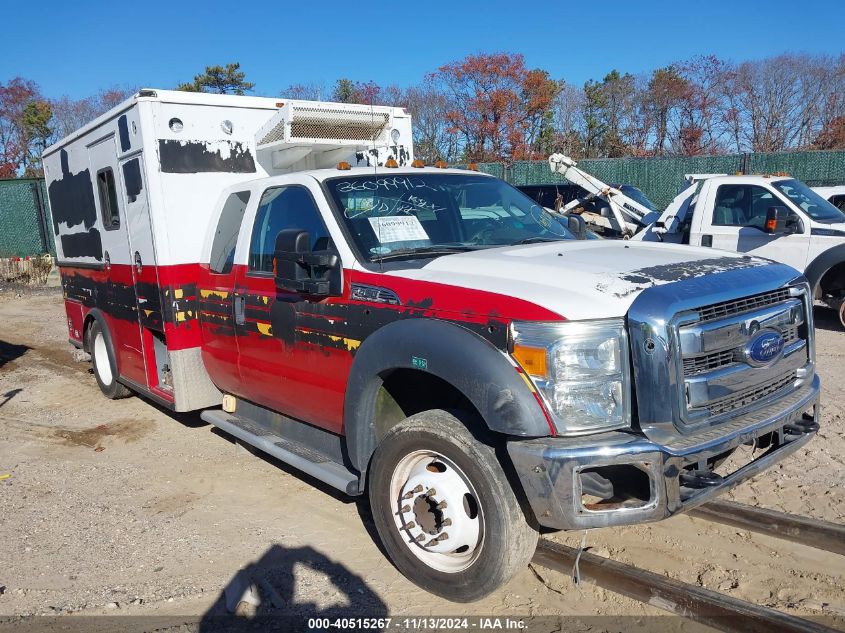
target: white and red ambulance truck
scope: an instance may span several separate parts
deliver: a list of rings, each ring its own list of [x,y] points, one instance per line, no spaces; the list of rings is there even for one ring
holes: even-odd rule
[[[203,409],[203,420],[350,495],[368,495],[379,537],[395,565],[416,584],[455,601],[475,600],[498,588],[530,560],[540,529],[585,529],[659,520],[698,505],[772,465],[808,442],[818,430],[819,404],[810,286],[794,268],[759,258],[688,246],[589,239],[578,218],[562,218],[497,178],[472,171],[425,166],[413,159],[410,117],[399,108],[145,90],[45,151],[44,159],[71,342],[91,355],[99,388],[111,399],[136,392],[176,411]],[[744,443],[758,447],[743,463],[728,468],[724,459]]]

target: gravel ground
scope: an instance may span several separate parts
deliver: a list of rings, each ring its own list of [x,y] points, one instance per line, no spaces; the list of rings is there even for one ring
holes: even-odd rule
[[[248,577],[259,579],[261,595],[281,613],[305,615],[426,615],[571,616],[570,628],[577,630],[615,630],[593,616],[628,616],[625,629],[654,629],[659,622],[671,629],[700,630],[697,625],[661,616],[657,609],[538,568],[529,567],[509,585],[479,603],[460,606],[424,593],[397,573],[378,548],[366,507],[267,457],[253,454],[193,415],[175,415],[137,397],[111,402],[101,396],[87,364],[72,361],[60,291],[0,289],[0,475],[12,475],[0,481],[0,617],[38,614],[182,616],[190,618],[226,612],[224,589]],[[845,557],[680,515],[658,524],[590,531],[587,542],[595,553],[804,617],[823,616],[845,631]],[[823,426],[817,438],[794,456],[730,493],[736,501],[844,523],[845,375],[842,371],[845,339],[831,311],[817,310],[819,372],[824,384]],[[582,534],[558,533],[549,537],[576,547]],[[142,621],[122,618],[120,628]],[[259,607],[240,606],[254,615]]]

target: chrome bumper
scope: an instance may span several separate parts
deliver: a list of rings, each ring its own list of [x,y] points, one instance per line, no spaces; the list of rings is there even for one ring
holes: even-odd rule
[[[515,440],[508,442],[507,449],[537,521],[543,526],[558,529],[579,529],[632,524],[660,520],[695,507],[754,476],[799,448],[812,438],[815,432],[795,433],[795,423],[801,421],[804,413],[812,410],[812,421],[818,423],[820,414],[819,397],[820,383],[817,375],[812,382],[757,412],[724,423],[698,434],[679,437],[677,442],[655,443],[641,435],[622,432],[612,432],[577,438],[543,438],[531,440]],[[585,471],[602,472],[602,467],[621,467],[636,469],[648,477],[647,492],[638,499],[615,503],[591,504],[584,501],[582,481]],[[706,464],[707,460],[771,433],[776,440],[756,458],[705,488],[688,487],[680,478],[687,467]]]

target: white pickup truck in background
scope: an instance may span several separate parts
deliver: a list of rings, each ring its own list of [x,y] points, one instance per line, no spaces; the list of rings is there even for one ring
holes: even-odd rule
[[[605,184],[577,167],[575,161],[556,153],[549,160],[551,170],[589,190],[591,201],[602,200],[608,205],[599,213],[581,213],[587,223],[601,231],[605,237],[622,237],[636,240],[669,242],[716,248],[764,257],[787,264],[804,273],[813,288],[813,297],[838,311],[840,321],[845,328],[845,214],[816,191],[800,181],[785,175],[734,175],[712,174],[687,175],[685,187],[662,213],[650,210],[611,186]],[[578,210],[579,201],[574,200],[561,209],[565,214]]]

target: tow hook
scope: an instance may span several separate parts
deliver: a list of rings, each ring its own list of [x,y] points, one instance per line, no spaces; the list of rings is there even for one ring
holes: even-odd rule
[[[696,489],[701,489],[718,486],[723,482],[723,477],[713,471],[705,470],[693,470],[689,471],[682,471],[679,476],[680,485],[686,487]]]
[[[794,422],[784,426],[784,433],[791,435],[804,435],[816,432],[820,427],[818,423],[809,415],[805,415],[803,418]]]

